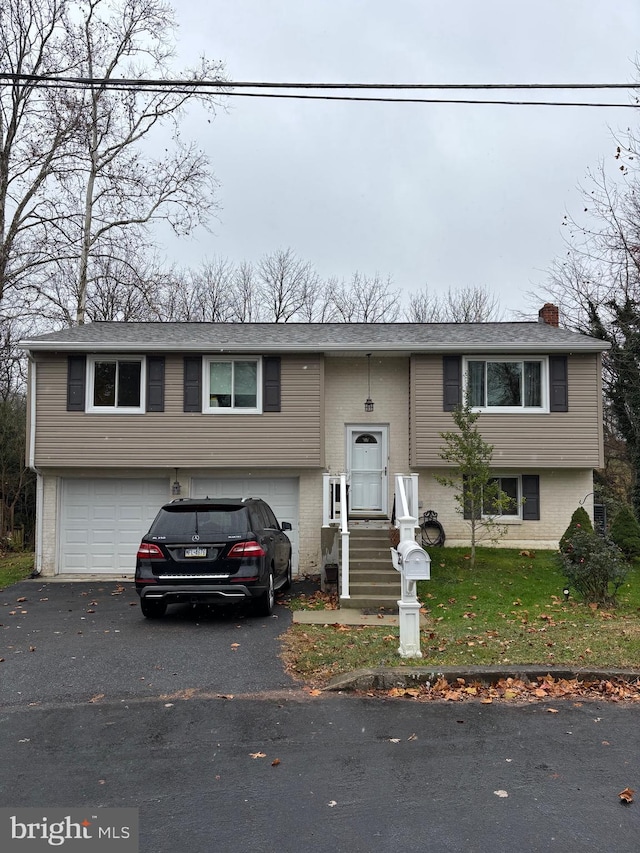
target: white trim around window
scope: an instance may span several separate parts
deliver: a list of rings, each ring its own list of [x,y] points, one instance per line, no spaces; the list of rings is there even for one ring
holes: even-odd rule
[[[212,356],[203,358],[203,412],[217,415],[234,414],[262,414],[262,358],[254,356]]]
[[[86,412],[93,413],[141,414],[145,412],[146,366],[145,356],[123,354],[105,355],[88,355],[87,362]]]
[[[486,507],[483,506],[482,518],[494,518],[501,523],[510,524],[522,522],[523,496],[522,480],[520,475],[514,474],[504,474],[492,473],[489,479],[499,481],[499,486],[501,490],[512,498],[513,504],[509,508],[511,512],[507,510],[497,514],[493,514],[486,511]]]
[[[492,356],[463,357],[463,379],[464,397],[474,411],[492,413],[544,414],[549,412],[549,362],[546,356],[533,357],[527,356]],[[513,403],[517,396],[520,403]],[[502,381],[502,387],[496,384]],[[502,372],[502,380],[498,378]]]

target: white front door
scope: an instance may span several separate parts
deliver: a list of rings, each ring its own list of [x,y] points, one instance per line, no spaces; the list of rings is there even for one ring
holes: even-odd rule
[[[387,482],[388,434],[386,426],[358,427],[349,426],[347,431],[348,435],[348,456],[350,479],[350,510],[355,513],[387,513]]]

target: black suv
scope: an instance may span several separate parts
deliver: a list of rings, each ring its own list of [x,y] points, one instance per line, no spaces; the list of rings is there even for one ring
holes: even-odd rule
[[[149,619],[163,616],[169,603],[213,604],[252,603],[261,615],[270,615],[274,605],[275,589],[289,589],[292,580],[291,542],[283,531],[292,529],[290,522],[279,524],[271,508],[262,499],[177,499],[162,506],[149,531],[143,538],[137,554],[135,583],[141,602],[142,613]]]

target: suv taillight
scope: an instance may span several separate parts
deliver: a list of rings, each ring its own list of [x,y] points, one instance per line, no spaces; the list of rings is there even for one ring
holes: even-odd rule
[[[148,543],[142,543],[139,548],[137,554],[137,559],[164,559],[164,556],[161,550],[157,545]]]
[[[261,547],[259,543],[255,541],[249,541],[245,542],[239,542],[232,547],[227,556],[228,558],[239,559],[253,558],[266,556],[265,550]]]

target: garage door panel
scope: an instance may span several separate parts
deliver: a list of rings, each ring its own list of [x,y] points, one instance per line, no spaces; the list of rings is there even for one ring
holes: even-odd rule
[[[243,497],[254,497],[263,499],[271,506],[279,522],[287,521],[292,524],[292,530],[287,532],[292,544],[292,559],[293,571],[297,574],[298,566],[299,540],[299,528],[298,505],[299,483],[297,478],[252,478],[193,478],[191,485],[191,496],[196,498]]]
[[[117,573],[133,574],[135,567],[135,556],[140,541],[160,507],[168,498],[168,481],[164,479],[93,479],[68,478],[63,480],[60,528],[60,572]]]

